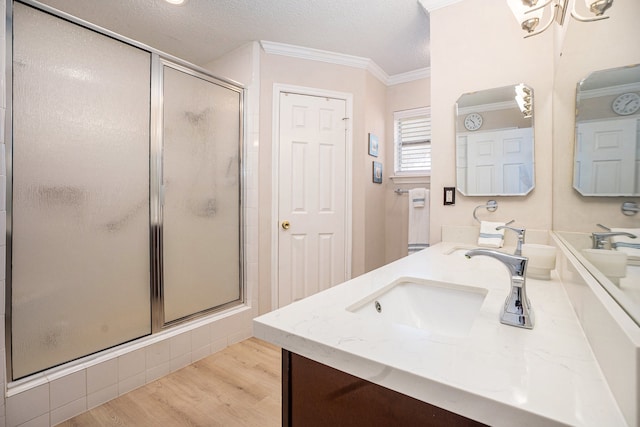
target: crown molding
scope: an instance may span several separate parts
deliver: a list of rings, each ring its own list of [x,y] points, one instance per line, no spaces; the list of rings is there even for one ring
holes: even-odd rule
[[[473,112],[480,112],[497,111],[509,109],[513,108],[517,108],[517,104],[512,101],[505,101],[503,102],[495,103],[479,105],[463,107],[458,109],[458,114],[465,114]]]
[[[631,83],[622,85],[612,86],[596,89],[579,91],[579,95],[580,99],[585,99],[608,96],[621,94],[627,92],[636,92],[640,91],[640,83]]]
[[[340,65],[367,70],[375,77],[387,86],[419,79],[430,76],[430,69],[426,68],[390,76],[372,60],[368,58],[350,55],[286,44],[261,40],[260,43],[265,53],[292,57],[302,59],[311,60]]]
[[[462,1],[463,0],[418,0],[419,3],[428,14],[433,11]]]
[[[413,81],[425,78],[431,77],[430,68],[422,68],[419,69],[395,75],[389,76],[387,84],[389,86]]]

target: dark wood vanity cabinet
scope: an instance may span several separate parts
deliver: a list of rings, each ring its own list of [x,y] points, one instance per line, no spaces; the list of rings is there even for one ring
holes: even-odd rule
[[[484,426],[480,423],[359,378],[314,361],[283,349],[282,354],[282,426],[288,427],[383,426],[403,427],[418,426],[444,426],[451,427]]]

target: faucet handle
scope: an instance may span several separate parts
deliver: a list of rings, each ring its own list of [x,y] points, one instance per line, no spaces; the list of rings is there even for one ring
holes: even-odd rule
[[[518,239],[516,249],[514,253],[516,255],[522,255],[522,246],[524,242],[526,229],[522,227],[511,227],[507,225],[514,221],[512,221],[504,225],[496,227],[496,230],[507,229],[513,231],[517,234]]]
[[[607,232],[592,232],[592,243],[593,241],[592,249],[604,249],[605,243],[608,238],[614,236],[625,236],[634,239],[638,237],[633,234],[626,232],[617,232],[609,231]]]
[[[496,227],[496,230],[507,229],[508,229],[515,232],[520,235],[521,233],[523,236],[526,230],[526,229],[522,227],[513,227],[506,225],[502,225],[504,226],[500,226]]]

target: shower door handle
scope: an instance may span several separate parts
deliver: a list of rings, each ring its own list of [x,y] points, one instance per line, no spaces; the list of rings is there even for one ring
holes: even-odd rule
[[[286,221],[283,221],[281,225],[284,230],[288,230],[290,227],[290,222],[285,220]]]

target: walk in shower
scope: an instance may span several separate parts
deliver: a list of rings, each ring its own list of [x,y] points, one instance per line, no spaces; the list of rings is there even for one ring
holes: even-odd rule
[[[16,1],[11,6],[13,19],[7,34],[13,38],[12,71],[8,77],[8,122],[12,128],[12,139],[8,141],[7,228],[7,332],[8,380],[14,380],[159,331],[181,321],[243,303],[241,192],[241,159],[243,88],[218,78],[201,69],[55,11]]]

